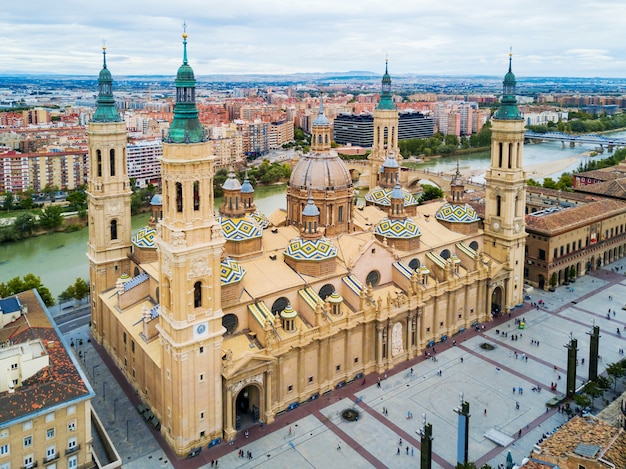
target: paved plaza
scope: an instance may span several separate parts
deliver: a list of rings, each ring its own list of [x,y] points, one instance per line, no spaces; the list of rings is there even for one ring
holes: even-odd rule
[[[504,462],[509,449],[517,463],[527,456],[541,436],[565,422],[567,417],[555,408],[547,408],[545,403],[565,390],[567,351],[564,346],[571,336],[578,340],[578,358],[587,360],[577,368],[578,386],[587,379],[590,330],[594,322],[601,329],[599,371],[603,372],[606,365],[623,358],[618,349],[626,347],[626,338],[616,332],[626,326],[626,276],[615,269],[626,265],[623,259],[554,292],[530,292],[531,299],[509,316],[498,318],[479,331],[469,330],[450,338],[447,343],[435,345],[437,361],[420,356],[398,367],[377,385],[378,375],[368,375],[364,385],[359,381],[277,417],[274,424],[249,428],[249,439],[241,435],[230,445],[225,442],[211,449],[204,448],[198,457],[188,460],[177,460],[157,432],[147,426],[135,408],[137,398],[107,357],[96,351],[93,344],[85,344],[85,368],[98,395],[93,403],[124,461],[124,467],[211,467],[210,460],[218,459],[221,468],[250,467],[301,467],[324,468],[340,465],[353,468],[380,467],[399,468],[419,465],[420,438],[417,432],[422,425],[422,413],[433,427],[433,467],[453,468],[456,462],[457,414],[453,411],[460,401],[460,392],[471,407],[469,457],[479,465],[489,463],[493,468]],[[340,413],[351,407],[361,413],[357,422],[344,422]],[[483,435],[488,432],[501,436],[506,446],[499,446]],[[66,335],[87,338],[88,330],[84,328]],[[543,300],[543,307],[537,310],[529,303]],[[519,330],[515,322],[525,318],[525,329]],[[253,457],[238,457],[239,449]],[[481,348],[484,343],[492,344],[493,350]],[[556,391],[551,390],[551,383],[557,383]],[[539,385],[541,392],[531,391]]]

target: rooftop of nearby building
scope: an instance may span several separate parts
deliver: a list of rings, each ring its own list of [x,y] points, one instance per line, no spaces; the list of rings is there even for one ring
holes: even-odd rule
[[[606,180],[606,181],[593,184],[589,184],[577,187],[576,190],[578,192],[603,196],[622,199],[626,199],[626,177],[623,176],[616,179]]]
[[[584,226],[590,223],[611,217],[626,211],[626,203],[622,201],[608,199],[592,200],[584,205],[569,207],[551,211],[550,213],[542,211],[526,215],[526,227],[528,231],[535,231],[545,233],[553,236],[574,229],[579,225]]]
[[[549,456],[563,458],[573,455],[594,460],[601,458],[620,468],[626,467],[626,434],[623,429],[612,426],[602,421],[592,417],[585,418],[577,416],[566,423],[558,430],[541,443],[541,450],[540,457],[546,460]]]
[[[0,426],[32,414],[49,411],[61,405],[66,405],[73,401],[77,401],[93,397],[94,393],[67,349],[67,345],[52,322],[48,312],[36,291],[32,290],[16,295],[20,302],[27,307],[27,312],[0,330],[0,343],[11,343],[15,344],[38,340],[42,342],[49,356],[50,364],[31,377],[23,381],[22,386],[16,387],[13,393],[9,391],[0,393]]]

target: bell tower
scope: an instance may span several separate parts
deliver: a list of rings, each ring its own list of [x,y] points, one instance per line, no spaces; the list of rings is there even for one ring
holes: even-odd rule
[[[512,70],[512,57],[510,53],[509,60],[509,69],[503,81],[503,94],[499,108],[493,116],[492,125],[491,164],[486,176],[486,202],[484,226],[485,234],[485,251],[492,257],[505,264],[505,269],[512,273],[504,283],[504,296],[501,303],[504,311],[523,302],[523,281],[525,242],[526,234],[525,230],[526,174],[523,168],[524,120],[517,106],[516,93],[516,80]]]
[[[92,299],[92,333],[97,340],[106,344],[110,335],[110,325],[106,317],[103,317],[103,309],[98,295],[114,287],[117,279],[124,273],[130,273],[130,261],[128,257],[131,245],[131,189],[127,171],[126,152],[127,133],[125,124],[116,109],[112,89],[113,80],[106,63],[106,47],[103,47],[103,66],[98,79],[99,92],[96,110],[88,126],[89,150],[89,180],[87,193],[88,197],[89,230],[88,253]]]
[[[388,72],[388,59],[386,59],[385,68],[385,72],[382,79],[381,92],[381,97],[377,107],[374,111],[374,120],[373,125],[374,129],[373,143],[371,153],[369,157],[370,163],[370,179],[369,188],[371,189],[378,185],[378,178],[380,169],[389,154],[392,153],[397,157],[399,162],[401,159],[398,144],[398,131],[399,119],[398,112],[393,102],[391,90],[391,77]]]
[[[168,442],[180,456],[193,447],[203,445],[215,438],[223,436],[222,395],[222,338],[223,332],[221,302],[220,263],[224,242],[220,226],[214,215],[213,178],[215,157],[211,155],[211,146],[199,120],[195,99],[196,83],[194,73],[187,60],[187,32],[183,36],[183,61],[176,76],[176,99],[173,119],[168,134],[163,143],[162,170],[163,194],[163,217],[159,224],[160,236],[157,236],[161,311],[158,328],[162,347],[162,430]]]

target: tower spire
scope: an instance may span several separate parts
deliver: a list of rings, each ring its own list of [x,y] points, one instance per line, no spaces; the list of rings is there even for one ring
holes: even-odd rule
[[[121,119],[115,107],[115,102],[112,90],[113,79],[111,74],[107,67],[106,60],[106,46],[104,43],[102,47],[103,55],[103,66],[100,72],[98,80],[98,90],[99,90],[96,107],[96,110],[91,121],[98,122],[119,122]]]
[[[379,103],[376,109],[391,110],[395,110],[395,106],[392,99],[391,86],[391,77],[388,72],[388,57],[386,57],[385,62],[385,72],[382,78],[381,89],[381,98]]]
[[[187,54],[187,41],[188,35],[186,31],[186,24],[184,24],[182,36],[183,40],[183,62],[178,70],[175,82],[176,86],[176,101],[174,109],[174,117],[170,126],[169,134],[166,140],[169,143],[197,143],[204,140],[204,134],[203,129],[198,117],[198,112],[195,99],[195,88],[196,82],[193,70],[188,63]]]
[[[494,115],[495,119],[512,120],[523,119],[517,105],[516,92],[516,78],[512,71],[512,47],[509,53],[509,66],[508,71],[504,78],[503,85],[503,92],[499,108]]]

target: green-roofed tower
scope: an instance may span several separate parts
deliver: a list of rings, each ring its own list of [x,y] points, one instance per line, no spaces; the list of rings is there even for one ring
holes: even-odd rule
[[[92,122],[118,122],[122,120],[115,106],[115,102],[112,90],[113,79],[111,74],[107,67],[106,60],[106,47],[103,47],[103,67],[99,75],[98,82],[99,94],[97,100],[97,105],[96,110],[92,118]]]
[[[516,80],[511,68],[512,59],[510,54],[508,72],[505,76],[503,94],[500,107],[492,118],[491,165],[485,176],[486,184],[484,226],[485,240],[484,249],[489,256],[504,264],[505,269],[513,272],[510,279],[489,293],[493,305],[503,313],[523,303],[524,256],[526,239],[525,224],[526,174],[523,168],[524,120],[518,108],[515,93]]]
[[[161,291],[158,329],[160,333],[161,381],[164,385],[161,400],[162,429],[165,439],[178,455],[188,454],[193,447],[202,446],[225,436],[224,429],[223,402],[227,401],[222,393],[222,341],[225,330],[222,324],[221,262],[225,241],[220,224],[214,212],[213,176],[215,172],[212,144],[204,135],[195,101],[195,80],[193,71],[187,60],[187,33],[183,32],[184,56],[176,77],[176,103],[168,137],[164,139],[161,161],[161,172],[163,203],[162,208],[163,216],[159,223],[160,234],[155,237],[158,263],[158,282]],[[239,215],[246,215],[241,200]],[[241,189],[238,180],[230,178],[232,183]],[[189,418],[202,414],[206,415],[204,419]],[[236,432],[231,426],[228,438]],[[202,374],[206,379],[197,380]],[[166,414],[163,409],[172,409]]]
[[[398,162],[402,160],[398,145],[398,132],[399,118],[398,111],[393,103],[391,89],[391,77],[388,72],[388,59],[385,60],[385,72],[382,79],[382,90],[380,102],[374,111],[374,120],[373,124],[374,130],[372,149],[369,157],[370,165],[370,181],[369,186],[371,190],[378,185],[379,174],[384,162],[390,154],[394,154]]]
[[[187,32],[183,33],[183,62],[178,70],[175,82],[176,88],[176,100],[174,110],[174,117],[169,129],[169,133],[166,139],[168,143],[197,143],[203,141],[204,137],[203,129],[199,119],[195,99],[195,88],[196,82],[193,70],[188,63],[187,54]]]
[[[96,111],[88,124],[89,172],[87,194],[89,221],[89,236],[87,256],[89,260],[90,283],[92,291],[99,293],[112,289],[123,273],[131,273],[129,254],[131,253],[131,189],[126,158],[126,147],[127,139],[126,124],[117,111],[112,91],[112,77],[106,63],[106,48],[103,46],[103,67],[99,74],[98,83],[99,92]],[[101,299],[94,293],[91,312],[91,323],[92,335],[101,343],[113,336]],[[105,342],[107,349],[110,343]]]
[[[387,110],[396,110],[395,106],[393,102],[391,90],[391,77],[388,72],[388,59],[386,59],[385,72],[382,78],[381,91],[381,98],[379,103],[376,109]]]
[[[507,73],[504,78],[503,85],[503,94],[501,100],[499,109],[496,112],[494,118],[499,119],[523,119],[517,105],[516,92],[516,78],[512,71],[512,55],[510,52],[509,57],[509,68]]]

